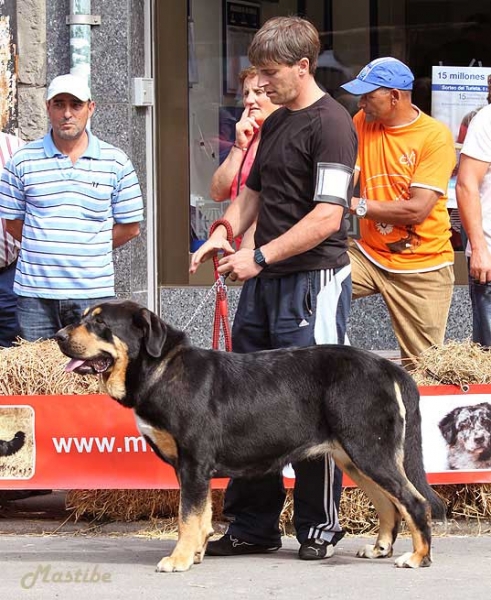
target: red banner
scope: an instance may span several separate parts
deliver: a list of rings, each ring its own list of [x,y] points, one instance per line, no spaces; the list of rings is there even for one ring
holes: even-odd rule
[[[131,410],[125,408],[105,395],[69,396],[0,396],[0,489],[169,489],[178,487],[173,469],[161,461],[139,433]],[[486,432],[476,437],[469,450],[463,443],[456,449],[447,442],[452,437],[445,428],[453,426],[452,418],[461,426],[467,416],[475,429],[479,420],[476,412],[491,410],[491,385],[471,386],[466,394],[455,386],[420,387],[423,437],[423,450],[425,465],[431,483],[491,483],[491,461],[479,461],[476,445],[485,441]],[[214,480],[214,487],[224,487],[226,479]],[[292,479],[285,479],[286,485],[292,485]]]
[[[0,457],[0,488],[41,489],[113,489],[178,488],[174,470],[158,458],[139,433],[132,411],[121,406],[109,397],[104,395],[47,396],[22,396],[0,397],[0,439],[4,441],[11,440],[18,431],[25,431],[25,445],[12,455]],[[15,422],[15,426],[8,424],[8,435],[6,431],[9,420]]]

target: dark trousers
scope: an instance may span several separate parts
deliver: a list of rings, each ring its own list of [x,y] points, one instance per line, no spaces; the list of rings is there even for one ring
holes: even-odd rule
[[[13,291],[13,285],[16,268],[16,261],[1,271],[0,276],[0,346],[5,347],[10,347],[15,338],[20,335],[17,317],[17,297]]]
[[[341,269],[304,272],[273,279],[257,278],[248,281],[244,284],[233,326],[233,351],[242,353],[283,347],[308,346],[323,343],[345,343],[346,327],[351,299],[351,287],[350,266]],[[337,532],[341,531],[337,517],[341,490],[341,474],[327,454],[322,458],[295,463],[294,522],[298,541],[302,543],[309,538],[322,538],[330,541]],[[285,500],[285,493],[282,474],[273,474],[261,478],[249,479],[236,478],[230,481],[225,497],[224,513],[234,519],[227,532],[248,542],[266,545],[280,545],[279,517]]]

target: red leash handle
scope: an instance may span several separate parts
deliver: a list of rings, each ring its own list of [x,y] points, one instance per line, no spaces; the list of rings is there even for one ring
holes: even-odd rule
[[[219,347],[220,330],[223,329],[224,340],[225,344],[225,350],[230,352],[232,349],[232,343],[230,327],[228,317],[228,307],[227,292],[223,277],[218,272],[218,265],[219,259],[217,254],[213,258],[215,278],[217,285],[213,331],[212,348],[218,351]],[[210,230],[210,235],[215,231],[218,226],[223,225],[227,232],[227,241],[233,245],[233,231],[229,222],[224,219],[219,219],[212,223]]]

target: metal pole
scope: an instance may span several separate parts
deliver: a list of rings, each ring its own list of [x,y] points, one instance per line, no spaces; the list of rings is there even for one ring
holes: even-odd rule
[[[91,78],[91,26],[89,23],[77,24],[70,23],[70,72],[75,75],[85,78],[90,88]],[[91,0],[70,0],[70,14],[74,16],[79,15],[91,15]]]

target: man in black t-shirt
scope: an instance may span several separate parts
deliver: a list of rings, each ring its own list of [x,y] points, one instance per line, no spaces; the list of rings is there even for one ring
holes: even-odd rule
[[[254,250],[245,248],[235,252],[227,241],[225,227],[220,226],[192,257],[190,273],[220,250],[231,253],[220,260],[219,273],[230,273],[244,283],[233,326],[233,352],[247,352],[285,347],[345,342],[347,318],[351,300],[351,273],[347,250],[346,215],[352,193],[352,177],[357,151],[356,135],[348,112],[317,86],[314,77],[320,46],[318,31],[307,21],[297,17],[278,17],[269,20],[257,33],[249,50],[249,60],[258,69],[259,84],[274,103],[283,106],[265,120],[255,161],[245,187],[223,216],[232,226],[234,236],[241,234],[257,219]],[[281,473],[260,478],[231,480],[226,493],[224,512],[234,518],[223,538],[208,544],[207,555],[234,555],[268,552],[281,547],[279,520],[285,497]],[[337,517],[341,490],[341,475],[328,454],[324,458],[295,463],[294,522],[300,547],[299,557],[306,560],[328,558],[343,534]]]

